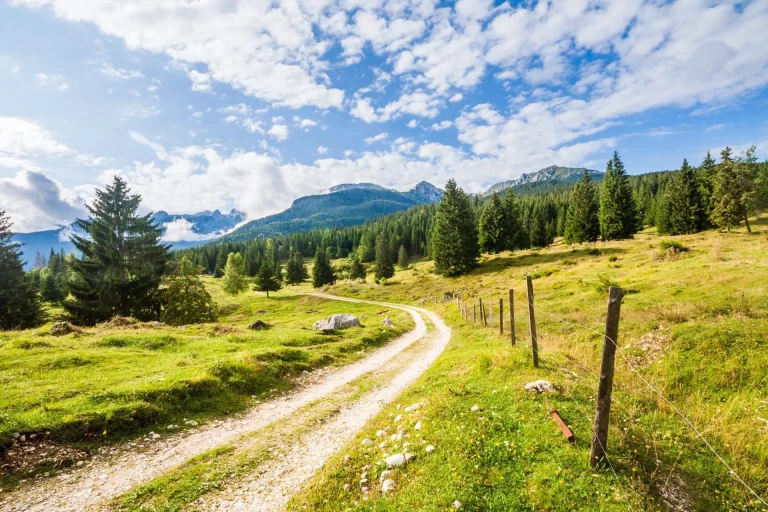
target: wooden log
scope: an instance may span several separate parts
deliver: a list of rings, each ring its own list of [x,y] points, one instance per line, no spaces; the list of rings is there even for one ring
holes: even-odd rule
[[[533,363],[534,367],[538,368],[539,362],[538,346],[536,328],[534,308],[534,297],[532,279],[530,275],[526,276],[528,301],[529,317],[529,325],[532,345],[533,359]]]
[[[622,289],[618,287],[610,287],[609,292],[603,349],[597,398],[596,411],[593,430],[593,437],[590,458],[590,463],[593,467],[605,463],[607,456],[607,447],[609,420],[614,372],[615,355],[618,339],[618,331],[621,303],[623,295]]]
[[[553,408],[550,412],[553,419],[560,429],[565,437],[569,442],[575,442],[575,437],[573,433],[563,421],[560,416],[558,412]]]

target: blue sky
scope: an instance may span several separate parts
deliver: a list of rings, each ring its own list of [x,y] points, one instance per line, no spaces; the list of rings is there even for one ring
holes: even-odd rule
[[[0,4],[0,205],[10,214],[18,231],[49,229],[83,214],[83,203],[116,172],[144,197],[145,208],[180,213],[237,207],[255,218],[287,208],[293,199],[339,183],[365,181],[405,189],[424,179],[440,186],[451,176],[472,192],[552,164],[601,168],[611,153],[618,149],[631,174],[677,168],[684,157],[697,164],[708,149],[717,152],[727,144],[740,151],[756,143],[759,155],[768,157],[768,2],[577,0],[545,2],[370,0],[205,0],[189,3],[136,0],[13,0]]]

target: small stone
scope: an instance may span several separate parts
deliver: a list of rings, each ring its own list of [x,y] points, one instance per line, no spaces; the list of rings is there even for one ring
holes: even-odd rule
[[[377,437],[381,437],[386,436],[386,432],[383,430],[378,430],[375,435]]]
[[[194,420],[186,420],[185,423],[186,425],[191,426],[198,426],[198,422],[197,422]]]
[[[80,467],[84,465],[84,461],[80,460],[81,461],[77,461],[76,464],[77,467]]]
[[[411,453],[406,453],[405,456],[405,461],[408,462],[414,459],[415,457],[415,455]]]
[[[457,500],[456,499],[453,503],[453,508],[457,510],[461,509],[462,507],[462,503]]]
[[[381,491],[382,493],[386,493],[394,490],[395,488],[395,483],[394,481],[390,479],[386,479],[382,484]]]
[[[386,458],[385,461],[386,465],[391,468],[394,467],[398,467],[403,466],[406,462],[406,457],[402,454],[395,454]]]
[[[421,405],[420,403],[416,403],[409,406],[404,409],[405,412],[410,412],[415,411],[419,409]]]
[[[15,439],[19,439],[21,435],[19,434],[21,433],[16,432],[14,433],[13,433],[12,437]]]
[[[422,426],[422,422],[420,421],[419,421],[415,424],[414,429],[414,430],[418,431],[421,430]]]
[[[378,446],[382,449],[385,448],[387,444],[386,441],[381,442]]]
[[[430,453],[434,451],[434,449],[435,449],[433,445],[428,445],[425,449],[426,453]]]
[[[475,405],[472,406],[471,409],[472,412],[476,412],[480,410],[479,406],[475,404]]]
[[[369,446],[373,445],[373,441],[369,439],[365,439],[361,442],[362,446]]]
[[[402,419],[402,415],[398,415],[395,419],[395,423],[397,423],[401,421]]]
[[[26,440],[26,435],[21,435],[19,439],[20,442],[25,442]]]
[[[390,470],[383,470],[378,481],[382,482],[388,478],[392,473],[392,471]]]
[[[536,391],[540,393],[545,392],[556,392],[555,388],[551,382],[543,380],[538,380],[529,383],[524,386],[525,389],[529,391]]]
[[[365,486],[368,482],[368,479],[366,478],[364,478],[359,481],[359,482],[361,486]]]
[[[160,439],[161,436],[160,435],[153,432],[150,432],[149,435],[150,438],[154,440]]]
[[[350,485],[349,484],[345,484],[344,487],[344,491],[347,492],[349,491],[350,487]]]
[[[172,430],[180,428],[177,426],[179,425],[171,424],[166,427],[168,430]]]
[[[365,486],[361,488],[361,492],[366,493],[370,490],[369,489],[367,486]]]
[[[30,441],[31,439],[35,439],[37,436],[37,435],[33,433],[33,435],[32,433],[29,437]]]

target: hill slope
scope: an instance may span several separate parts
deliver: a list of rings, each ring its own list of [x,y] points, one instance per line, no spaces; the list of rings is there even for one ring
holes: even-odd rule
[[[345,227],[362,224],[367,220],[404,210],[417,205],[438,201],[442,192],[429,183],[422,182],[408,192],[401,192],[364,184],[358,185],[342,185],[334,187],[335,191],[329,193],[303,197],[295,200],[290,208],[277,214],[249,222],[217,241],[228,242],[270,237],[306,231],[317,228]]]
[[[553,165],[540,170],[534,173],[524,173],[518,178],[498,183],[492,186],[481,195],[488,196],[494,193],[500,193],[509,188],[528,188],[522,186],[546,183],[553,185],[568,183],[573,183],[579,180],[586,169],[593,179],[601,180],[604,174],[603,172],[582,168],[561,167]]]

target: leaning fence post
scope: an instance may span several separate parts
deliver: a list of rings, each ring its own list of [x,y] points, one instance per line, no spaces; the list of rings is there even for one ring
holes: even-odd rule
[[[509,289],[509,314],[510,326],[511,344],[514,346],[516,343],[515,322],[514,317],[514,294],[513,289]]]
[[[534,297],[532,279],[530,275],[526,276],[527,289],[529,316],[529,322],[533,356],[533,361],[534,367],[538,367],[539,365],[538,349],[534,309]]]
[[[504,323],[503,298],[499,298],[499,331],[500,335],[503,335],[504,331],[504,326],[503,328]]]
[[[591,465],[596,466],[606,461],[606,448],[607,444],[611,398],[614,370],[615,354],[617,346],[620,310],[623,293],[620,287],[610,287],[604,337],[603,350],[597,399],[596,411],[593,430],[593,437],[590,458]]]

